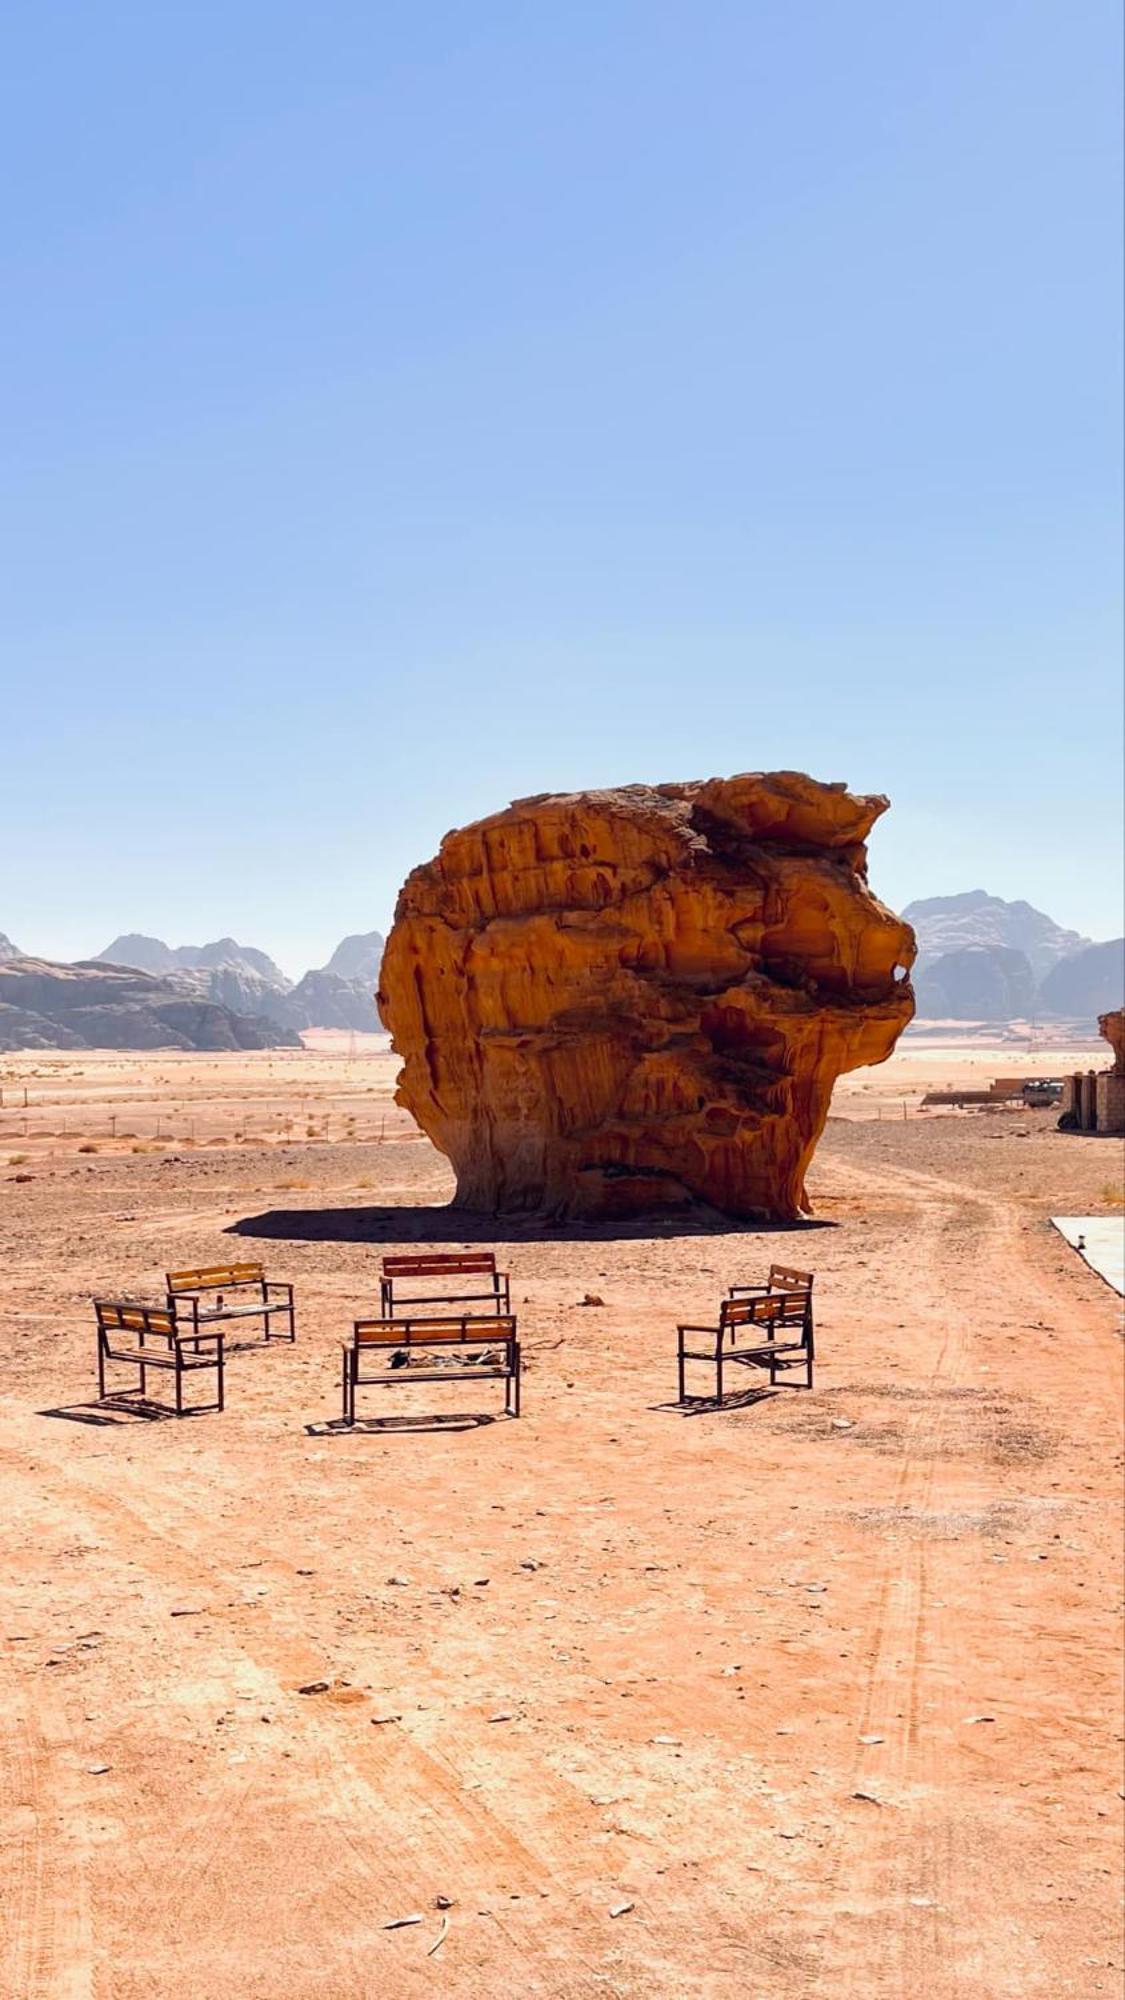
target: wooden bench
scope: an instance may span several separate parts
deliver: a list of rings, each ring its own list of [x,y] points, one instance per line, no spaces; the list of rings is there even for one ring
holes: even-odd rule
[[[196,1332],[203,1324],[249,1317],[262,1318],[265,1339],[295,1340],[295,1320],[292,1284],[266,1280],[262,1263],[243,1262],[170,1272],[166,1274],[167,1305]],[[228,1301],[226,1293],[253,1289],[261,1296],[255,1299]],[[271,1323],[276,1315],[288,1321],[288,1331],[274,1335]]]
[[[766,1292],[760,1289],[756,1295],[723,1299],[717,1324],[678,1326],[678,1400],[686,1401],[686,1365],[689,1360],[709,1363],[715,1370],[715,1399],[721,1403],[724,1391],[724,1368],[728,1364],[768,1369],[771,1387],[777,1385],[779,1373],[803,1365],[807,1376],[803,1383],[785,1383],[781,1385],[813,1388],[814,1334],[809,1293]]]
[[[788,1302],[783,1324],[798,1325],[806,1316],[811,1322],[814,1273],[778,1264],[770,1264],[767,1282],[750,1285],[736,1285],[729,1288],[728,1296],[731,1300],[756,1296],[785,1297]]]
[[[224,1408],[224,1359],[223,1336],[220,1332],[185,1331],[170,1308],[131,1303],[95,1300],[99,1400],[106,1400],[106,1362],[127,1363],[139,1368],[139,1397],[147,1401],[147,1375],[149,1368],[175,1372],[175,1409],[177,1415]],[[217,1399],[214,1404],[196,1405],[185,1413],[183,1399],[183,1376],[200,1369],[215,1369],[217,1378]]]
[[[474,1252],[470,1253],[439,1253],[390,1255],[383,1258],[380,1291],[380,1309],[383,1316],[393,1318],[399,1307],[409,1312],[414,1306],[433,1304],[443,1305],[489,1303],[498,1315],[510,1313],[510,1291],[508,1274],[497,1271],[494,1252]],[[440,1290],[396,1297],[396,1287],[404,1279],[432,1279],[446,1280]],[[482,1289],[467,1290],[450,1289],[451,1284],[472,1277],[488,1280]]]
[[[369,1318],[354,1323],[351,1341],[343,1344],[342,1367],[343,1421],[355,1423],[356,1390],[362,1386],[392,1387],[415,1382],[503,1379],[505,1383],[505,1414],[519,1417],[521,1357],[515,1316],[468,1315],[425,1318]],[[364,1363],[373,1364],[364,1373]]]

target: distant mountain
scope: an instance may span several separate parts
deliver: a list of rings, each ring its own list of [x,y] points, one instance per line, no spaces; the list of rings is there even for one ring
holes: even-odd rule
[[[66,965],[23,957],[0,963],[0,1048],[77,1047],[130,1049],[171,1048],[213,1051],[300,1045],[296,1032],[262,1018],[248,1017],[182,988],[176,979],[92,961]]]
[[[295,987],[265,953],[226,937],[209,945],[170,947],[161,940],[139,933],[117,937],[95,962],[137,968],[174,981],[184,993],[220,1004],[238,1013],[264,1017],[287,1029],[332,1028],[356,1032],[378,1032],[381,1027],[373,999],[385,940],[378,932],[351,935],[343,940],[324,969],[309,971]]]
[[[20,951],[5,934],[0,933],[0,963],[19,959],[24,956]]]
[[[980,889],[962,894],[914,901],[902,914],[915,928],[919,949],[913,976],[919,1018],[995,1021],[1051,1016],[1092,1024],[1099,1013],[1122,1003],[1122,943],[1094,944],[1024,901],[1007,902]]]
[[[1004,1021],[1028,1018],[1036,1009],[1036,981],[1026,952],[998,946],[973,946],[944,953],[925,962],[913,975],[918,1016],[938,1020]]]
[[[349,981],[359,981],[374,988],[378,980],[385,943],[383,936],[377,931],[365,934],[354,934],[346,937],[336,949],[323,971]]]
[[[255,948],[242,946],[229,937],[201,946],[170,947],[161,940],[141,934],[124,934],[96,956],[96,962],[136,968],[161,975],[179,970],[229,970],[252,975],[283,991],[288,991],[291,983],[268,956]]]
[[[1043,981],[1039,991],[1040,1012],[1073,1018],[1080,1017],[1089,1020],[1125,1004],[1125,937],[1089,946],[1057,963]]]
[[[923,899],[912,903],[901,913],[914,929],[920,946],[915,977],[932,961],[951,953],[977,949],[1015,950],[1024,954],[1038,983],[1060,959],[1085,949],[1091,941],[1061,926],[1025,901],[1008,902],[980,889],[952,896]]]
[[[345,979],[326,970],[309,971],[286,998],[287,1018],[296,1028],[330,1028],[369,1033],[379,1032],[382,1025],[374,1002],[374,985],[361,980]]]

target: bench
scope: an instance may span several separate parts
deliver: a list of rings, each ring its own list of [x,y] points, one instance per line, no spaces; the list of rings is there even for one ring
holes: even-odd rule
[[[811,1321],[814,1273],[778,1264],[770,1264],[766,1284],[736,1285],[729,1288],[728,1296],[731,1300],[757,1296],[784,1297],[788,1302],[783,1324],[790,1325],[800,1324],[805,1316]]]
[[[266,1280],[262,1263],[244,1262],[170,1272],[166,1274],[166,1302],[179,1318],[186,1318],[195,1332],[206,1323],[252,1317],[263,1320],[265,1339],[295,1340],[295,1320],[292,1284]],[[227,1301],[228,1291],[255,1290],[260,1297]],[[276,1315],[287,1321],[288,1330],[274,1335],[271,1322]],[[214,1295],[209,1303],[203,1295]]]
[[[343,1344],[342,1362],[343,1418],[348,1425],[355,1422],[356,1390],[362,1386],[392,1387],[415,1382],[503,1379],[505,1386],[505,1414],[519,1417],[521,1357],[515,1316],[468,1315],[427,1318],[375,1318],[354,1322],[351,1341]]]
[[[785,1383],[781,1385],[813,1388],[814,1336],[810,1293],[771,1292],[758,1287],[754,1296],[729,1297],[721,1302],[718,1323],[705,1326],[684,1324],[678,1327],[678,1401],[686,1401],[686,1365],[689,1360],[709,1363],[715,1370],[715,1400],[723,1401],[725,1364],[768,1369],[771,1386],[777,1386],[779,1373],[804,1365],[806,1376],[804,1383]]]
[[[419,1305],[437,1304],[442,1306],[487,1302],[498,1315],[510,1313],[510,1291],[508,1274],[497,1271],[494,1252],[474,1252],[470,1253],[439,1253],[390,1255],[383,1258],[380,1288],[380,1310],[384,1317],[393,1318],[399,1306],[408,1310]],[[440,1290],[396,1297],[396,1288],[403,1279],[439,1279],[445,1281]],[[475,1277],[487,1282],[473,1290],[451,1289],[449,1283]]]
[[[185,1332],[178,1324],[175,1312],[168,1308],[131,1303],[95,1300],[99,1400],[106,1400],[106,1362],[127,1363],[139,1368],[139,1396],[146,1401],[148,1369],[173,1370],[175,1379],[175,1408],[177,1416],[224,1408],[224,1354],[222,1333]],[[185,1413],[183,1398],[183,1375],[202,1369],[215,1369],[217,1378],[217,1399],[214,1404],[196,1405]]]

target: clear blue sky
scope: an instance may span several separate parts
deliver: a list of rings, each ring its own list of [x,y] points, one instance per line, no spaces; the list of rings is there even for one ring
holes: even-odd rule
[[[893,797],[873,844],[872,882],[891,902],[978,886],[1029,899],[1092,936],[1120,929],[1120,35],[1116,0],[954,0],[935,8],[882,0],[569,0],[566,5],[243,0],[38,2],[5,10],[0,147],[4,260],[1,629],[7,670],[0,769],[0,926],[28,951],[76,957],[133,928],[187,942],[231,932],[299,973],[351,929],[387,926],[399,880],[453,826],[530,791],[791,766]]]

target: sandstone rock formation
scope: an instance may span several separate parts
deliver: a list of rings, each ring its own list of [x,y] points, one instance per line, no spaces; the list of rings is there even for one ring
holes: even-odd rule
[[[789,772],[527,799],[444,838],[437,858],[407,878],[383,961],[378,1005],[403,1062],[397,1097],[456,1168],[458,1205],[482,1211],[533,1211],[560,1217],[622,1215],[697,1198],[732,1216],[796,1218],[806,1209],[804,1178],[840,1072],[885,1059],[912,1013],[913,932],[867,890],[865,836],[888,802]]]
[[[1110,1045],[1114,1057],[1113,1074],[1118,1076],[1125,1075],[1125,1008],[1120,1008],[1099,1016],[1098,1022],[1099,1032]]]

